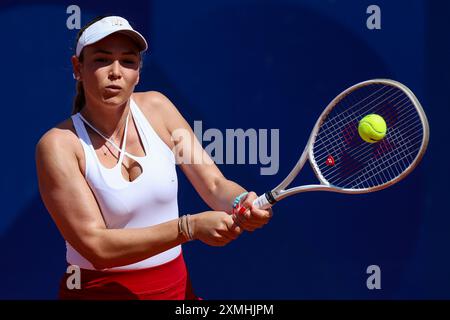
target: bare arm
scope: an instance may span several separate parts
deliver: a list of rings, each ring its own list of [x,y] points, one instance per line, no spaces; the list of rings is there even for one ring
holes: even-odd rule
[[[94,196],[80,170],[74,151],[68,147],[72,144],[70,134],[58,129],[51,129],[39,142],[36,149],[36,161],[40,192],[45,205],[63,236],[72,246],[98,269],[108,268],[135,263],[167,250],[184,242],[184,237],[178,233],[178,224],[176,220],[145,228],[127,229],[107,229],[99,208]],[[228,230],[227,223],[232,223],[231,220],[220,220],[216,219],[213,231]],[[209,244],[218,245],[223,245],[221,234],[215,232]],[[201,235],[200,225],[194,231]],[[224,219],[228,219],[228,215],[223,212]],[[204,212],[203,216],[208,216],[208,212]]]
[[[170,100],[160,93],[152,91],[146,93],[146,101],[152,103],[163,117],[169,133],[173,140],[176,159],[182,170],[203,200],[214,210],[219,210],[231,213],[233,200],[238,195],[246,191],[242,186],[230,180],[226,179],[208,154],[202,147],[190,126]]]
[[[202,147],[190,126],[170,100],[160,93],[152,91],[145,93],[146,97],[145,101],[150,102],[158,111],[162,115],[173,144],[172,148],[174,152],[178,163],[185,174],[203,200],[214,210],[220,210],[228,213],[232,213],[232,204],[236,196],[246,191],[243,187],[236,183],[225,178],[219,169]],[[252,204],[257,197],[256,193],[250,191],[248,195],[241,204],[248,208],[244,215],[245,219],[240,221],[238,224],[246,230],[251,231],[261,227],[268,222],[272,215],[272,210],[262,210],[255,208]]]

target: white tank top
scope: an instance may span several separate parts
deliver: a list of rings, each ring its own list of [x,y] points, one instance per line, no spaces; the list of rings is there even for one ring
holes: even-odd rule
[[[175,165],[175,157],[169,147],[165,144],[154,130],[134,101],[130,98],[130,113],[134,120],[144,148],[146,156],[140,157],[132,155],[127,152],[121,152],[118,163],[111,169],[106,168],[100,163],[80,114],[78,113],[72,116],[75,129],[84,151],[86,161],[85,170],[85,177],[97,200],[107,228],[114,229],[147,227],[163,223],[170,220],[177,219],[179,215],[177,199],[177,193],[178,183]],[[157,266],[175,259],[181,252],[181,246],[177,246],[166,251],[141,261],[129,265],[112,268],[107,270],[133,270]],[[121,165],[124,155],[128,156],[139,163],[142,169],[141,175],[131,182],[126,180],[121,174]],[[76,265],[81,268],[95,270],[92,264],[80,254],[66,241],[67,252],[66,257],[69,264]],[[128,120],[125,126],[125,137],[122,144],[121,150],[125,150]]]

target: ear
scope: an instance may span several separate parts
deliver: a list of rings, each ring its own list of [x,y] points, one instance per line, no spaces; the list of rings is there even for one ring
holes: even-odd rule
[[[71,60],[73,68],[73,73],[74,79],[78,80],[78,81],[82,80],[81,67],[81,63],[78,58],[75,55],[71,57]]]
[[[137,77],[137,79],[134,85],[136,86],[139,82],[140,78],[140,70]]]

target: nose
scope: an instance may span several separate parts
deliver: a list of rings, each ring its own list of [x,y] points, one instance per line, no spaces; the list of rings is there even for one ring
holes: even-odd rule
[[[112,80],[120,79],[121,77],[121,68],[120,64],[118,60],[116,60],[111,64],[109,74],[109,79]]]

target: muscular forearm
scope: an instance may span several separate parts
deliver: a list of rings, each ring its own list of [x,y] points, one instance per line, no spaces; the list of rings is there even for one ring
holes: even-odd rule
[[[219,210],[231,213],[232,208],[232,204],[235,198],[242,193],[247,191],[238,184],[230,180],[224,179],[219,179],[216,183],[214,188],[212,192],[210,204],[213,210]]]
[[[143,260],[174,247],[185,242],[184,236],[178,232],[178,221],[176,219],[161,224],[145,228],[127,229],[103,229],[96,232],[95,239],[95,252],[91,261],[97,269],[110,268],[134,263]]]

